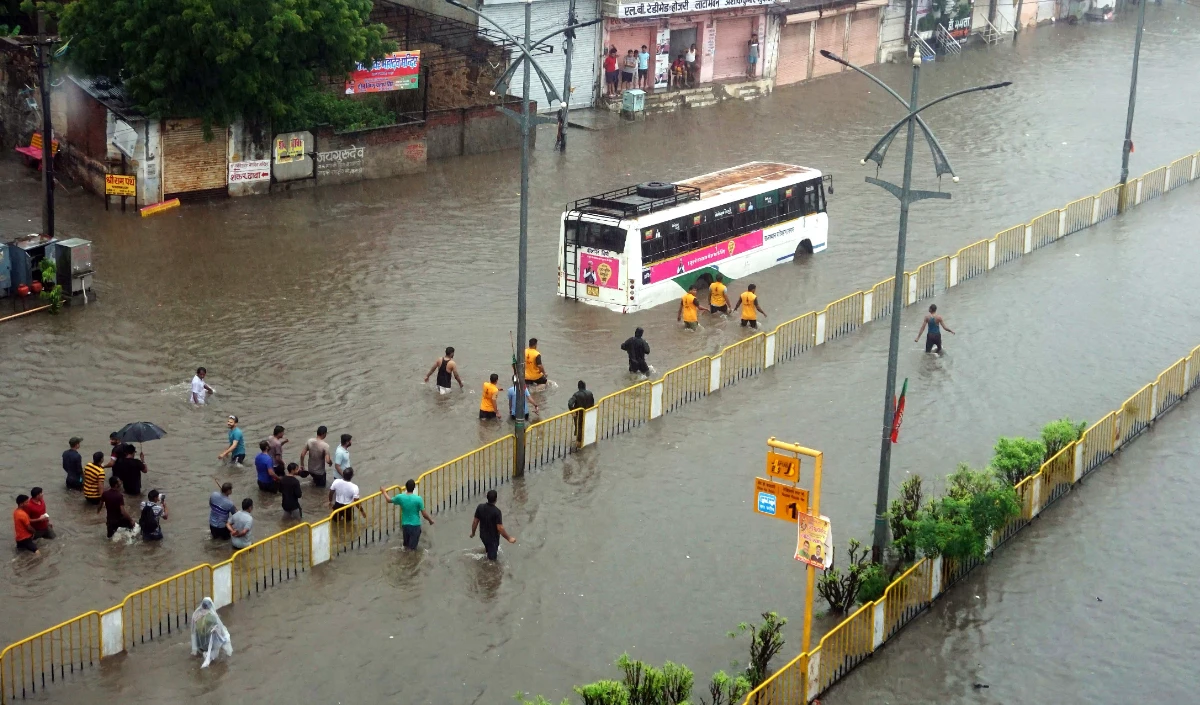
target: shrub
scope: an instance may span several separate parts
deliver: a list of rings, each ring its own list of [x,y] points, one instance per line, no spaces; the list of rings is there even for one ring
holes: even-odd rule
[[[530,699],[523,693],[517,693],[514,697],[515,700],[522,705],[555,705],[543,696],[538,695]],[[569,699],[564,698],[560,705],[570,705]],[[608,705],[606,702],[604,705]]]
[[[286,118],[280,121],[275,132],[286,132],[311,129],[321,125],[331,125],[336,132],[342,132],[388,126],[396,123],[396,115],[384,107],[382,99],[377,96],[348,98],[314,88],[299,95],[291,101]]]
[[[746,623],[739,624],[737,629],[728,635],[734,639],[741,633],[749,632],[751,637],[750,650],[750,660],[743,673],[753,689],[762,683],[769,674],[769,664],[782,648],[785,642],[782,633],[782,628],[788,621],[774,612],[765,612],[761,614],[763,621],[761,625],[756,626]]]
[[[845,615],[855,603],[859,594],[860,588],[869,566],[869,551],[856,539],[851,539],[845,560],[847,568],[844,573],[836,565],[825,572],[819,579],[817,585],[817,592],[829,605],[832,612],[838,615]]]
[[[991,464],[992,468],[1011,485],[1015,485],[1028,476],[1037,472],[1046,457],[1046,446],[1042,442],[1021,437],[1008,438],[1000,437],[994,447],[994,454]]]
[[[882,564],[871,563],[866,565],[860,577],[860,582],[856,596],[859,603],[865,603],[876,600],[882,597],[890,581],[890,577]]]
[[[948,494],[930,503],[915,520],[907,524],[914,545],[928,556],[942,555],[952,559],[982,558],[986,554],[988,538],[1011,519],[1019,515],[1021,506],[1015,490],[987,471],[975,471],[960,465],[960,470],[948,479]]]
[[[915,560],[916,549],[908,539],[908,530],[905,522],[915,520],[920,510],[923,499],[923,479],[918,475],[913,475],[901,485],[901,497],[892,501],[889,514],[889,521],[894,543],[898,549],[905,565]]]
[[[1041,435],[1042,442],[1045,447],[1045,456],[1044,461],[1048,460],[1070,444],[1078,440],[1087,426],[1087,422],[1073,422],[1068,416],[1064,418],[1049,422],[1042,428]]]
[[[595,683],[575,687],[574,691],[581,697],[584,705],[629,705],[630,700],[628,690],[621,682],[613,680],[602,680]]]
[[[713,675],[709,688],[710,701],[706,701],[701,697],[701,705],[734,705],[752,689],[749,680],[744,676],[729,677],[724,671],[719,671]]]

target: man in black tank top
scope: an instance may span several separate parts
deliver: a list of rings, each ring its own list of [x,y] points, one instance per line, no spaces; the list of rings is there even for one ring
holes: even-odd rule
[[[453,359],[455,351],[453,347],[446,347],[444,356],[437,359],[425,377],[423,382],[428,383],[430,377],[436,372],[437,374],[436,382],[439,394],[445,394],[450,392],[452,388],[451,377],[459,383],[460,389],[464,388],[463,383],[458,373],[457,366]]]

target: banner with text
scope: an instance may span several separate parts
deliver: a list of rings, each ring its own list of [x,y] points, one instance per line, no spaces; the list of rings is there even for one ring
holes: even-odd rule
[[[369,69],[362,64],[357,64],[357,70],[351,73],[344,90],[347,95],[419,88],[420,50],[394,52],[381,60],[375,61]]]
[[[774,5],[774,0],[657,0],[648,2],[620,3],[618,17],[623,18],[637,18],[662,16],[676,14],[718,11],[748,7]]]
[[[228,182],[231,184],[264,181],[269,181],[271,177],[270,168],[271,164],[270,160],[251,160],[229,163]]]

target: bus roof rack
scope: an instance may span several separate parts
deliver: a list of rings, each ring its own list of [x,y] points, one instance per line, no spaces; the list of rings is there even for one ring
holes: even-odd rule
[[[678,204],[699,199],[701,192],[699,188],[674,184],[670,184],[670,194],[656,197],[643,196],[639,194],[639,186],[635,185],[578,200],[568,206],[568,211],[620,218],[636,217],[674,206]]]

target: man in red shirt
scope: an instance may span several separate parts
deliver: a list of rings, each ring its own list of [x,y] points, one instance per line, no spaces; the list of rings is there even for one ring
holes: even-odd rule
[[[24,503],[24,508],[31,521],[32,528],[36,538],[43,539],[54,539],[55,535],[47,511],[42,487],[33,487],[30,493],[30,498]]]
[[[603,59],[606,85],[606,91],[609,98],[616,98],[618,90],[619,74],[618,66],[617,51],[614,45]]]
[[[17,508],[13,511],[14,531],[16,545],[19,550],[28,551],[35,554],[39,554],[39,550],[34,538],[33,528],[29,516],[23,506],[29,499],[28,495],[21,494],[16,497]]]

